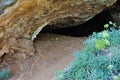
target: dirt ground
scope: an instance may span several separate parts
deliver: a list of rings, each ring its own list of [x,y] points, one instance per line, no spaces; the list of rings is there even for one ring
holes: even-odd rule
[[[35,46],[34,46],[36,50],[35,49],[36,53],[34,55],[30,56],[29,57],[24,54],[20,54],[19,55],[19,57],[22,56],[22,58],[16,58],[15,56],[13,57],[11,62],[13,71],[13,77],[9,80],[53,80],[54,74],[57,70],[65,69],[72,61],[73,60],[73,56],[72,53],[77,50],[81,50],[79,49],[83,48],[83,40],[86,38],[80,37],[71,37],[59,35],[51,34],[43,34],[41,33],[34,41]],[[18,54],[15,55],[17,55],[18,57]]]

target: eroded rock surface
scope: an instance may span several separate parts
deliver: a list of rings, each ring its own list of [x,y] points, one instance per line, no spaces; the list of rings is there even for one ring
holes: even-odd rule
[[[112,6],[111,5],[110,11],[112,16],[114,20],[117,24],[118,25],[120,26],[120,0],[116,0],[118,1]]]
[[[4,13],[4,9],[16,2],[16,0],[0,0],[0,14]]]
[[[3,9],[2,6],[0,10],[4,10],[4,12],[1,16],[0,14],[0,46],[1,50],[0,55],[1,56],[9,51],[9,46],[7,46],[8,43],[12,44],[10,39],[13,38],[17,41],[20,38],[24,38],[33,40],[36,36],[41,30],[44,27],[49,24],[58,24],[63,25],[63,27],[75,25],[80,24],[88,20],[97,14],[101,12],[101,11],[109,6],[111,6],[117,0],[17,0],[15,3],[15,0],[0,0],[2,4],[2,2],[6,1],[6,3],[10,1],[12,1],[12,4],[11,2],[8,4],[4,4]]]

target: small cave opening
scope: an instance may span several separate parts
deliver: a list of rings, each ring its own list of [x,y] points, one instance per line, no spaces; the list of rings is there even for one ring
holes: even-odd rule
[[[56,25],[48,25],[42,29],[41,33],[50,33],[62,35],[76,37],[82,37],[86,36],[87,37],[93,33],[94,32],[99,32],[105,29],[104,26],[104,25],[110,21],[113,21],[114,23],[114,21],[109,11],[107,10],[105,10],[95,16],[91,19],[84,23],[76,26],[69,27],[69,26],[66,28],[56,28],[55,29]]]

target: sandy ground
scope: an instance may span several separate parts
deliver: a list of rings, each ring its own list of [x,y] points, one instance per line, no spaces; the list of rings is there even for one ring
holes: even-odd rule
[[[23,64],[20,65],[25,66],[26,66],[25,68],[21,67],[23,68],[19,71],[15,70],[18,71],[12,75],[14,76],[9,80],[52,80],[54,76],[54,73],[58,70],[64,69],[73,61],[73,57],[72,53],[77,50],[81,50],[79,49],[83,48],[83,40],[86,39],[82,37],[82,38],[71,37],[58,35],[50,34],[41,34],[37,37],[38,38],[34,40],[35,45],[36,53],[31,59],[26,59]]]

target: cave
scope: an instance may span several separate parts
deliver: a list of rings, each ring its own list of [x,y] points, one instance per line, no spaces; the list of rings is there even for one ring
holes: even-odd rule
[[[85,39],[94,32],[99,32],[106,29],[102,26],[110,21],[114,21],[113,17],[111,14],[108,9],[104,10],[106,5],[107,5],[111,6],[114,1],[116,0],[110,0],[110,4],[107,3],[107,1],[103,4],[100,5],[99,3],[95,4],[90,4],[91,7],[90,14],[88,10],[87,12],[87,7],[85,11],[84,10],[82,11],[83,8],[80,5],[82,1],[74,1],[80,4],[73,3],[71,2],[75,0],[70,0],[71,3],[76,5],[75,6],[74,8],[72,4],[71,8],[69,8],[69,0],[68,1],[56,0],[57,1],[51,0],[24,0],[26,1],[20,0],[0,0],[1,1],[10,1],[9,4],[4,4],[4,5],[0,10],[0,15],[7,13],[8,10],[11,10],[9,14],[5,14],[6,17],[1,17],[0,22],[1,22],[0,27],[0,48],[3,54],[0,54],[1,58],[0,60],[1,62],[0,69],[2,69],[10,65],[10,68],[12,68],[13,74],[13,79],[10,80],[16,80],[16,78],[21,80],[51,80],[55,71],[66,67],[66,65],[70,64],[72,62],[73,58],[73,57],[72,53],[83,48]],[[61,16],[62,14],[62,18],[66,18],[66,16],[73,15],[75,14],[82,14],[79,16],[80,15],[71,16],[71,18],[77,17],[80,21],[85,23],[81,23],[75,22],[79,24],[72,26],[68,26],[69,22],[66,28],[62,28],[63,23],[58,24],[59,20],[57,22],[56,17],[61,21]],[[84,16],[86,15],[80,13],[85,13],[89,14],[87,20],[83,17],[80,16]],[[13,9],[15,1],[18,2],[18,6]],[[62,11],[61,15],[57,15],[59,11]],[[70,10],[74,9],[75,8],[75,12]],[[66,9],[68,14],[70,15],[66,14]],[[6,8],[6,7],[10,7],[11,8]],[[49,78],[50,79],[45,79],[45,78]],[[48,4],[44,3],[49,3],[49,6]],[[88,6],[86,3],[86,5],[84,6]],[[9,6],[13,5],[13,7]],[[96,9],[94,8],[92,7],[96,7]],[[54,19],[56,20],[54,23]],[[97,2],[97,0],[94,1]],[[61,8],[58,7],[61,6]],[[42,2],[39,1],[44,1]],[[0,5],[1,7],[1,2]],[[83,18],[83,22],[82,19]]]
[[[113,20],[110,13],[107,11],[103,11],[103,12],[95,16],[95,17],[88,21],[80,25],[74,26],[72,28],[72,26],[65,28],[58,28],[57,24],[55,25],[49,25],[45,26],[42,30],[37,36],[38,37],[34,39],[34,41],[36,52],[38,55],[42,55],[41,56],[37,62],[42,64],[39,64],[41,69],[44,70],[42,74],[42,70],[41,72],[39,72],[38,78],[42,80],[50,80],[51,78],[45,76],[51,76],[48,74],[54,74],[55,70],[58,70],[61,69],[61,66],[68,65],[74,58],[72,53],[77,50],[81,50],[84,46],[83,40],[84,42],[86,38],[86,37],[90,35],[94,32],[99,32],[103,30],[105,30],[104,29],[103,25],[109,22],[109,21],[113,21]],[[54,65],[55,62],[58,65]],[[46,63],[48,66],[50,67],[46,67]],[[63,69],[65,68],[63,67],[62,67]],[[45,75],[43,75],[43,74],[47,74]],[[52,72],[54,73],[49,73]],[[37,66],[36,64],[35,66]],[[32,76],[34,76],[33,74]],[[58,68],[59,66],[59,69]]]
[[[41,33],[50,33],[62,35],[76,37],[82,37],[86,36],[87,37],[93,33],[94,32],[100,32],[105,29],[104,26],[106,24],[110,21],[114,22],[114,20],[111,15],[111,13],[107,10],[106,10],[102,11],[102,12],[98,14],[94,17],[86,22],[82,24],[74,26],[70,27],[72,26],[69,27],[69,26],[66,28],[58,28],[56,23],[56,25],[48,25],[42,29]]]

